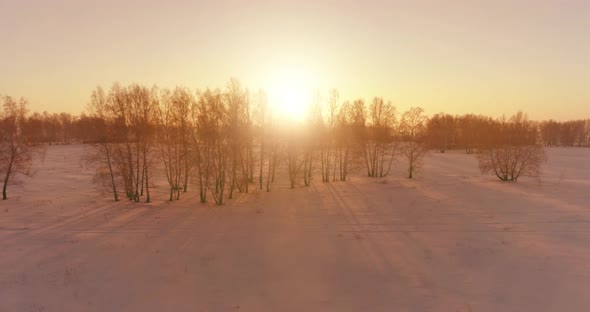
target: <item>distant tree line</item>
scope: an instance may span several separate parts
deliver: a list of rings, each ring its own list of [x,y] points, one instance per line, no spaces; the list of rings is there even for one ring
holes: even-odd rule
[[[550,120],[541,122],[539,126],[540,128],[541,139],[544,146],[580,147],[590,147],[590,119],[586,120],[580,120],[561,122]]]
[[[424,156],[431,150],[440,151],[462,149],[469,154],[476,154],[482,173],[492,172],[502,181],[516,181],[520,175],[538,176],[545,156],[542,146],[588,146],[588,122],[532,122],[522,112],[508,118],[493,118],[471,114],[456,116],[441,113],[428,118],[423,109],[416,107],[400,113],[391,102],[377,96],[367,103],[362,99],[341,101],[337,90],[330,90],[327,100],[315,95],[307,107],[306,116],[296,127],[284,127],[263,91],[249,92],[237,79],[230,79],[224,88],[193,91],[182,87],[170,89],[131,84],[126,86],[116,83],[108,90],[98,87],[92,91],[87,111],[79,116],[67,114],[28,113],[26,100],[17,101],[9,97],[3,97],[3,109],[0,118],[0,175],[3,179],[4,199],[9,180],[16,173],[30,175],[32,154],[43,153],[46,144],[86,143],[91,151],[85,158],[96,167],[95,181],[117,201],[124,197],[129,200],[150,202],[154,176],[164,177],[169,190],[169,201],[177,200],[191,188],[198,190],[200,202],[205,203],[211,200],[220,205],[237,192],[246,193],[253,187],[270,191],[276,178],[284,174],[291,188],[301,185],[308,186],[315,180],[324,182],[347,181],[354,169],[364,168],[368,177],[378,178],[390,175],[392,167],[401,164],[407,168],[407,177],[413,178],[422,165]]]
[[[94,118],[88,117],[85,113],[78,116],[67,113],[55,113],[51,114],[46,112],[41,113],[35,112],[25,118],[23,127],[25,134],[31,141],[36,143],[59,144],[68,144],[75,142],[87,143],[97,136],[97,125],[100,121]]]
[[[469,154],[477,152],[477,150],[491,143],[495,134],[495,130],[498,126],[498,120],[486,116],[469,114],[456,116],[441,113],[433,116],[428,120],[427,127],[427,135],[429,147],[444,152],[447,150],[463,149]],[[535,122],[534,126],[538,132],[535,138],[537,143],[550,147],[590,147],[590,119],[586,120],[578,120],[561,122],[552,120],[539,122]]]

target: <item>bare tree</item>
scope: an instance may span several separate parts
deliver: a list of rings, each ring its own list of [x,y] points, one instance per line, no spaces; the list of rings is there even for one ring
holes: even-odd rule
[[[236,158],[235,139],[232,127],[235,125],[231,115],[228,103],[224,101],[224,98],[218,91],[209,101],[212,126],[212,173],[215,183],[215,188],[209,187],[217,204],[222,205],[224,198],[226,188],[228,184],[228,177],[230,180],[230,187],[234,187],[236,175]],[[231,188],[228,197],[231,198]]]
[[[369,129],[369,139],[365,145],[365,161],[367,165],[367,170],[370,177],[384,177],[390,171],[391,165],[395,157],[396,146],[393,142],[393,136],[392,136],[396,121],[396,110],[391,102],[384,102],[382,98],[375,97],[369,108],[370,124]],[[387,148],[390,144],[390,149]]]
[[[321,143],[321,132],[323,128],[323,123],[321,99],[320,94],[317,92],[312,101],[308,106],[307,112],[307,116],[302,132],[303,136],[301,136],[303,152],[303,181],[305,186],[309,186],[311,183],[314,166],[316,159],[316,150]]]
[[[322,117],[318,122],[315,136],[318,136],[320,160],[322,177],[322,182],[329,182],[331,178],[336,181],[336,164],[337,166],[336,158],[337,158],[335,145],[336,141],[336,127],[340,105],[339,100],[339,92],[335,89],[331,89],[329,93],[327,116],[326,123]]]
[[[169,202],[175,199],[179,199],[184,162],[182,158],[181,147],[178,141],[179,133],[179,126],[176,111],[177,106],[174,104],[173,96],[169,90],[163,89],[158,97],[158,105],[156,109],[157,131],[157,140],[161,158],[164,167],[164,171],[170,188],[169,197]]]
[[[498,121],[496,133],[493,144],[477,156],[481,173],[486,173],[493,172],[501,181],[517,181],[520,176],[524,176],[539,177],[542,164],[546,161],[546,157],[543,147],[537,143],[538,135],[538,128],[528,118],[525,113],[519,112],[508,119],[503,118]]]
[[[423,159],[428,150],[424,140],[425,126],[427,119],[423,114],[424,110],[418,107],[414,107],[403,114],[400,127],[404,141],[401,147],[401,153],[404,155],[408,162],[408,178],[412,179],[418,169],[420,169],[423,164]]]
[[[115,83],[110,90],[109,99],[109,108],[112,112],[113,122],[110,126],[115,130],[113,141],[117,142],[113,154],[117,170],[121,175],[125,192],[129,199],[138,202],[145,191],[147,203],[151,201],[150,190],[152,152],[154,127],[153,123],[155,99],[152,95],[154,91],[134,83],[128,87],[123,87]]]
[[[231,134],[231,120],[226,96],[218,90],[210,90],[208,89],[203,92],[199,93],[195,111],[195,118],[197,122],[198,166],[198,172],[201,202],[205,202],[208,190],[213,197],[216,204],[222,205],[225,198],[228,185],[231,187],[233,171],[234,157],[234,148]]]
[[[130,110],[129,97],[126,89],[117,83],[114,83],[109,92],[109,108],[112,112],[113,116],[113,128],[115,135],[114,139],[116,143],[114,151],[114,157],[117,168],[116,170],[120,173],[123,186],[127,199],[134,200],[133,183],[134,178],[133,161],[134,160],[133,153],[134,149],[132,145],[136,141],[132,137],[132,131],[130,123]]]
[[[295,188],[297,181],[298,177],[305,162],[305,155],[301,152],[302,148],[299,140],[292,135],[288,142],[287,151],[287,157],[288,173],[290,184],[290,188]]]
[[[172,94],[173,109],[174,115],[178,129],[178,135],[177,140],[180,146],[180,155],[182,170],[181,174],[183,178],[182,185],[183,192],[187,192],[189,182],[193,168],[193,163],[191,160],[191,155],[194,154],[193,147],[190,143],[193,129],[190,116],[191,116],[192,108],[195,100],[193,94],[186,89],[185,88],[177,87]]]
[[[335,147],[333,163],[332,181],[336,181],[336,173],[338,170],[338,176],[340,181],[347,181],[349,170],[349,161],[351,153],[351,146],[355,143],[352,110],[352,106],[350,102],[344,102],[338,109],[333,129],[334,129],[334,143]]]
[[[212,168],[212,153],[214,145],[213,142],[214,129],[209,111],[212,105],[210,104],[216,95],[210,90],[197,93],[197,99],[192,110],[193,124],[196,130],[193,134],[193,144],[196,148],[194,159],[196,163],[200,198],[200,203],[206,203],[209,180]]]
[[[144,186],[147,195],[146,202],[151,202],[149,190],[150,180],[150,162],[154,131],[154,113],[157,102],[153,95],[155,87],[151,90],[146,87],[134,84],[128,88],[128,95],[130,99],[131,117],[131,127],[133,131],[135,149],[134,154],[135,158],[133,163],[135,166],[135,170],[133,183],[134,187],[134,193],[133,198],[137,203],[144,194]]]
[[[368,115],[366,106],[364,100],[358,99],[349,104],[346,104],[350,118],[350,122],[349,126],[350,128],[351,136],[354,142],[359,148],[364,158],[368,177],[372,174],[370,169],[369,158],[367,155],[367,147],[369,143],[368,130],[367,132]]]
[[[267,123],[266,117],[268,103],[267,102],[267,97],[264,91],[260,90],[256,96],[257,109],[256,120],[258,128],[257,136],[259,145],[259,178],[258,176],[259,189],[262,190],[263,186],[263,170],[265,166],[265,148],[267,143],[266,136],[265,132]]]
[[[251,179],[252,163],[253,157],[252,146],[251,119],[249,107],[249,98],[248,91],[243,88],[240,82],[233,77],[227,84],[227,91],[225,94],[227,105],[228,138],[230,142],[232,152],[231,159],[230,189],[228,195],[230,199],[233,197],[233,192],[236,188],[241,192],[243,191],[248,192],[248,183]]]
[[[88,159],[97,165],[96,178],[101,181],[104,187],[111,190],[115,201],[119,201],[117,186],[117,181],[119,174],[116,170],[115,160],[114,155],[117,144],[113,125],[113,111],[109,108],[108,97],[101,87],[97,87],[92,93],[90,103],[88,109],[92,117],[96,118],[99,122],[94,125],[97,129],[98,136],[93,139],[93,143],[90,146],[93,152]]]
[[[280,144],[280,140],[277,129],[272,117],[272,110],[269,110],[269,124],[264,128],[268,131],[265,131],[265,145],[267,152],[267,159],[268,157],[267,166],[266,191],[270,193],[270,186],[271,182],[274,182],[278,156]]]
[[[164,165],[164,169],[170,188],[170,201],[179,199],[181,191],[186,192],[193,165],[192,156],[192,145],[190,144],[193,139],[192,132],[191,115],[194,99],[191,93],[187,90],[183,88],[177,87],[173,92],[163,89],[159,96],[155,93],[154,98],[158,98],[156,107],[158,142],[161,158]]]
[[[34,153],[43,152],[44,148],[40,145],[36,145],[30,142],[29,138],[25,136],[24,126],[27,115],[27,101],[22,97],[18,102],[6,95],[3,99],[3,115],[0,121],[0,175],[3,181],[2,196],[3,201],[7,199],[7,187],[15,175],[20,174],[27,176],[32,176],[33,172],[31,171],[32,159]]]
[[[408,178],[412,179],[417,171],[422,167],[423,163],[423,159],[426,154],[428,150],[426,146],[423,142],[417,141],[407,141],[402,143],[400,150],[403,156],[404,155],[408,162]]]

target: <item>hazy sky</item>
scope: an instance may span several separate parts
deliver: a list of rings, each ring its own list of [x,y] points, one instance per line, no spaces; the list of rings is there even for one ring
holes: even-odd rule
[[[455,114],[469,112],[497,115],[525,109],[532,118],[590,118],[590,1],[497,0],[377,1],[168,1],[0,0],[0,94],[29,97],[32,110],[81,112],[87,104],[91,90],[98,85],[109,87],[113,82],[155,84],[167,87],[182,85],[192,88],[222,87],[230,77],[236,77],[252,89],[268,86],[270,80],[284,72],[296,68],[304,71],[310,83],[326,92],[330,87],[338,88],[342,98],[371,98],[377,95],[390,99],[402,110],[411,106],[423,106],[430,115],[442,111]]]

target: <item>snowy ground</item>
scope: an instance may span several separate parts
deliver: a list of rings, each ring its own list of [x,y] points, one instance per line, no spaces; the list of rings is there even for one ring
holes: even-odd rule
[[[373,180],[356,176],[348,183],[316,183],[293,190],[280,186],[270,193],[260,192],[240,196],[222,207],[199,205],[194,192],[172,204],[165,202],[167,195],[163,184],[155,190],[156,201],[151,204],[114,203],[98,195],[91,182],[92,172],[80,162],[82,146],[55,146],[49,148],[45,161],[37,165],[37,175],[10,189],[11,200],[0,202],[0,311],[582,311],[590,309],[590,149],[550,149],[544,176],[539,180],[524,179],[517,184],[497,182],[492,176],[480,176],[474,157],[460,153],[430,154],[417,180],[404,179],[401,167],[391,178]]]

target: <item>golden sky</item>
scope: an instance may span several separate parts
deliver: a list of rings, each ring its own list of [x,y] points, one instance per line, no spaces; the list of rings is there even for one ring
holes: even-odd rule
[[[249,89],[269,88],[275,79],[294,71],[302,73],[307,86],[321,90],[327,96],[328,88],[338,88],[342,99],[382,97],[392,100],[401,111],[412,106],[422,106],[430,115],[442,111],[454,114],[472,112],[496,116],[524,110],[534,119],[590,118],[590,1],[581,0],[409,1],[262,1],[168,1],[0,0],[0,94],[28,97],[32,110],[79,113],[83,111],[92,89],[98,85],[109,87],[114,81],[171,87],[182,85],[192,88],[223,87],[230,77],[238,77]]]

